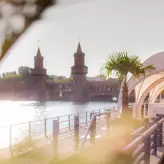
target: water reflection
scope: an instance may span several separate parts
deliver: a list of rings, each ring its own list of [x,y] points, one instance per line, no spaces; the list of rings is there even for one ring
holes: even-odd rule
[[[46,102],[36,102],[34,103],[33,104],[33,105],[35,112],[34,120],[41,120],[46,118],[46,113],[47,115],[46,108]]]
[[[112,107],[117,105],[115,103],[105,102],[96,102],[80,103],[64,102],[60,102],[56,101],[56,102],[51,101],[47,102],[25,102],[21,101],[17,102],[7,101],[0,101],[0,127],[14,124],[26,122],[31,121],[44,119],[46,118],[59,116],[76,113],[81,113],[87,111],[91,111],[99,109],[108,108]]]
[[[81,103],[83,102],[75,102],[77,103],[73,103],[73,109],[74,113],[84,113],[86,111],[89,104],[89,102]]]

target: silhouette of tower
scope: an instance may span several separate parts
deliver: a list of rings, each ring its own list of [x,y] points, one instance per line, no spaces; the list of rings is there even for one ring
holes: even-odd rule
[[[76,85],[85,85],[86,81],[86,75],[88,72],[88,68],[89,67],[85,66],[85,55],[82,51],[80,43],[79,43],[77,48],[77,52],[74,55],[74,65],[71,69],[71,73],[73,80],[73,84]]]
[[[86,86],[87,86],[86,74],[88,73],[88,68],[89,67],[85,66],[85,55],[82,51],[80,43],[79,43],[77,48],[77,52],[74,55],[74,65],[75,66],[71,67],[72,82],[72,95],[73,93],[72,97],[73,101],[85,101],[85,100],[87,96],[86,90],[87,90]]]
[[[43,61],[44,59],[42,55],[41,56],[40,48],[39,49],[38,47],[37,54],[34,58],[34,67],[31,71],[32,79],[33,84],[35,93],[39,96],[39,99],[42,99],[44,97],[46,89],[46,70],[43,66]]]
[[[37,69],[41,69],[39,70],[43,69],[43,61],[44,59],[41,55],[40,48],[38,48],[37,54],[34,58],[34,68]]]
[[[46,78],[46,70],[43,66],[43,61],[44,59],[42,55],[41,56],[40,48],[38,48],[37,54],[34,58],[34,69],[32,69],[32,77],[36,80],[38,81],[36,82],[40,82],[45,80]]]

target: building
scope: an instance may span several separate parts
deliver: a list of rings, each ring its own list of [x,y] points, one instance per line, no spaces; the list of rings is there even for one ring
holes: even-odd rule
[[[46,101],[50,100],[52,101],[56,100],[71,101],[105,101],[113,100],[113,97],[118,97],[120,89],[120,82],[116,79],[112,79],[105,80],[107,79],[89,80],[87,78],[88,68],[85,64],[85,55],[79,42],[77,50],[74,54],[74,64],[71,68],[71,75],[72,79],[70,81],[63,83],[55,83],[55,81],[47,81],[47,75],[46,70],[44,67],[44,59],[39,48],[35,57],[34,58],[34,68],[31,69],[30,77],[26,80],[22,80],[22,79],[10,82],[10,89],[3,89],[2,93],[7,93],[8,99],[23,100],[35,100]],[[9,88],[2,86],[6,84],[1,78],[0,84],[0,88]],[[3,94],[0,97],[3,98]]]
[[[87,80],[88,67],[85,64],[85,53],[83,53],[80,43],[79,42],[76,53],[74,55],[74,66],[72,67],[71,68],[72,82],[71,89],[72,87],[71,99],[74,101],[88,101],[88,100],[92,101],[96,100],[96,101],[100,100],[104,101],[105,100],[110,101],[108,100],[113,100],[113,97],[118,97],[120,89],[120,81],[119,83],[118,79],[111,79],[113,78],[106,80],[107,79],[101,80]]]

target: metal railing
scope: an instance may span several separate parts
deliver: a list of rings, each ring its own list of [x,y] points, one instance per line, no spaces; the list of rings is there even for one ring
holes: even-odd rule
[[[105,115],[106,117],[106,123],[107,133],[109,133],[110,128],[110,124],[111,112],[105,111],[107,112],[101,113],[96,113],[94,114],[93,112],[91,120],[89,124],[85,133],[84,138],[80,146],[80,149],[82,149],[87,139],[87,137],[89,134],[90,131],[91,141],[93,144],[95,141],[96,132],[95,134],[96,130],[96,121],[97,117],[99,117]]]
[[[79,145],[86,139],[85,134],[87,128],[91,120],[93,114],[97,113],[96,122],[96,131],[98,136],[103,127],[106,127],[106,123],[104,115],[101,113],[105,113],[107,111],[111,111],[114,115],[114,108],[112,109],[102,109],[91,111],[86,112],[78,114],[72,114],[56,117],[48,118],[41,120],[27,122],[4,127],[0,127],[1,139],[3,141],[3,134],[6,141],[8,137],[8,141],[4,148],[0,148],[0,155],[3,155],[4,152],[8,152],[8,155],[13,156],[27,152],[40,147],[53,146],[55,154],[60,154],[64,152],[71,151],[75,151],[79,149]],[[97,136],[95,132],[94,135],[90,135],[91,140]]]
[[[158,147],[162,147],[163,135],[163,128],[164,118],[158,117],[160,118],[156,118],[154,123],[152,126],[148,126],[147,129],[129,144],[124,148],[124,151],[128,152],[130,156],[132,162],[136,164],[142,163],[142,162],[146,164],[150,164],[150,159],[151,155],[157,155],[157,149]]]

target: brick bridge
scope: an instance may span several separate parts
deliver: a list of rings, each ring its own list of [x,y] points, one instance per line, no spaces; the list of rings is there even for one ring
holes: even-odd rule
[[[108,100],[108,101],[113,99],[114,96],[118,98],[120,87],[120,83],[117,79],[111,78],[107,80],[95,81],[87,80],[88,67],[85,64],[85,55],[82,51],[80,43],[79,42],[76,53],[74,55],[74,65],[71,69],[71,80],[66,83],[56,83],[53,81],[47,81],[47,70],[44,68],[43,63],[44,58],[41,54],[39,47],[37,53],[37,54],[34,58],[34,67],[31,71],[31,75],[29,79],[24,81],[20,79],[8,81],[8,82],[2,79],[0,81],[0,88],[2,92],[0,94],[0,99],[4,99],[6,98],[12,100],[22,100],[22,99],[35,101],[36,100],[52,100],[50,101],[56,100],[79,101],[101,100],[100,101]],[[62,91],[62,97],[61,93]]]

